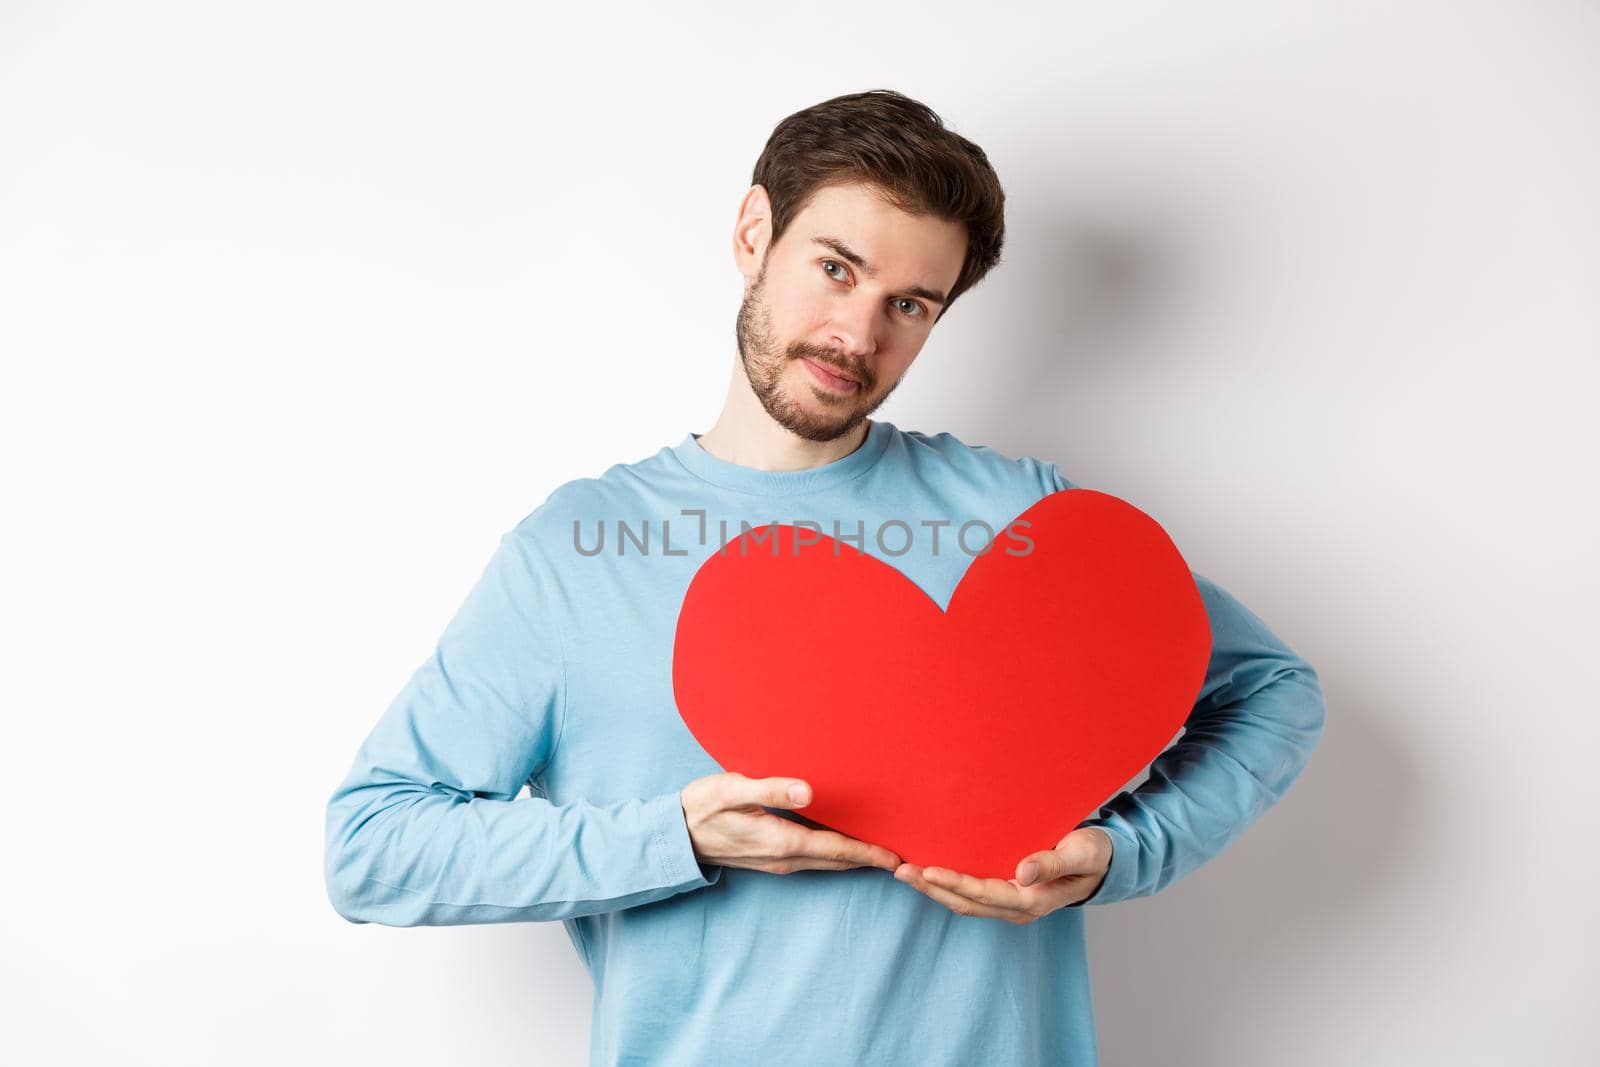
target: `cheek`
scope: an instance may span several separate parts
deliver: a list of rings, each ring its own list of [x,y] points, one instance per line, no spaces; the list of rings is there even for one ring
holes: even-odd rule
[[[829,304],[816,294],[802,292],[784,309],[783,316],[790,337],[817,342],[827,326],[830,318]]]
[[[785,338],[802,339],[814,338],[827,324],[831,312],[826,291],[823,286],[802,276],[785,278],[769,287],[767,303],[773,324]]]
[[[915,343],[898,344],[893,347],[891,358],[883,362],[878,371],[881,386],[886,385],[896,380],[903,375],[915,360],[917,353],[916,348],[910,347]]]

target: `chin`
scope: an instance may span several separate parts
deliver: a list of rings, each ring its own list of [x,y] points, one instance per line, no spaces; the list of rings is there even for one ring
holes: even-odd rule
[[[842,422],[847,421],[865,406],[860,390],[846,397],[831,396],[812,386],[807,385],[802,392],[792,398],[795,407],[805,411],[818,419]]]

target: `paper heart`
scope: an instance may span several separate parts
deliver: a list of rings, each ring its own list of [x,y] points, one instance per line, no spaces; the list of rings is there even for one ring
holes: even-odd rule
[[[1008,880],[1026,855],[1053,846],[1163,750],[1184,723],[1203,683],[1212,645],[1208,617],[1189,568],[1165,531],[1150,516],[1110,494],[1078,488],[1049,493],[1022,513],[972,559],[945,609],[892,565],[810,529],[771,523],[728,542],[701,565],[686,591],[677,623],[672,670],[676,705],[690,732],[723,768],[757,778],[792,775],[813,785],[813,802],[798,814],[852,837],[883,845],[908,862]]]

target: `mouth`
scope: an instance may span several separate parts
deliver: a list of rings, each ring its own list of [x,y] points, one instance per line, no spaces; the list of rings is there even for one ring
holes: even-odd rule
[[[852,392],[859,388],[859,382],[852,377],[826,364],[802,357],[802,361],[814,379],[820,384],[834,391],[843,393]]]

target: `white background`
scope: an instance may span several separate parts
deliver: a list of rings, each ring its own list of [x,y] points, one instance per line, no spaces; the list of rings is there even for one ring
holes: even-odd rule
[[[591,985],[558,924],[398,929],[345,924],[323,895],[323,806],[363,736],[424,656],[504,532],[557,486],[710,428],[726,386],[740,285],[729,248],[734,214],[767,133],[786,114],[840,93],[890,86],[923,100],[988,151],[1009,192],[1004,263],[952,309],[881,417],[1056,461],[1070,480],[1130,499],[1165,525],[1193,565],[1237,594],[1321,671],[1330,710],[1324,743],[1288,797],[1221,858],[1156,897],[1091,910],[1095,1002],[1107,1064],[1595,1063],[1596,716],[1595,404],[1600,337],[1600,10],[1593,3],[1303,3],[608,7],[549,15],[523,4],[12,3],[0,12],[0,632],[7,871],[0,883],[0,1058],[9,1063],[584,1063]]]

